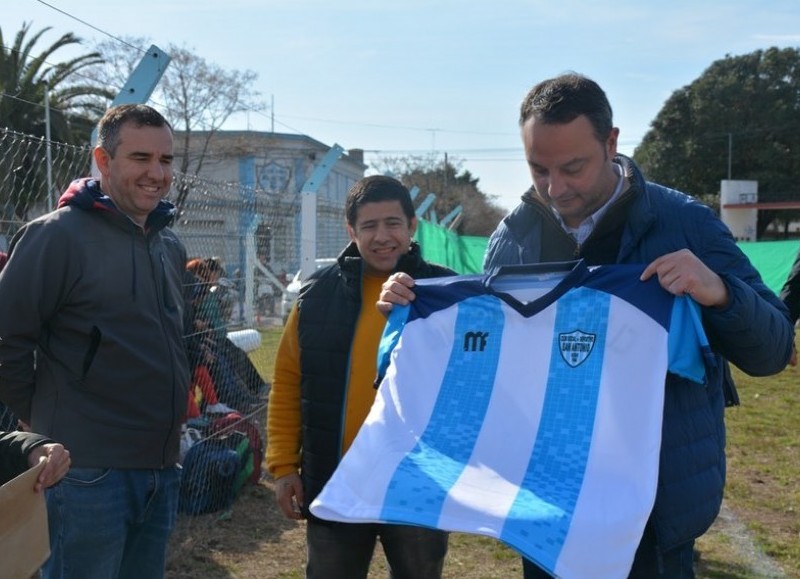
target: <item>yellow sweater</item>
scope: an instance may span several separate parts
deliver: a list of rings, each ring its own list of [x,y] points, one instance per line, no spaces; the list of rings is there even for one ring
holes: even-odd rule
[[[301,437],[300,380],[300,352],[298,334],[298,314],[296,304],[289,315],[277,350],[272,386],[269,398],[267,421],[267,444],[266,459],[269,472],[275,478],[298,472],[300,465]],[[364,421],[375,398],[374,382],[376,374],[377,349],[386,320],[375,306],[386,276],[376,277],[364,275],[362,283],[362,304],[353,339],[345,407],[345,421],[343,431],[343,454],[348,449]]]

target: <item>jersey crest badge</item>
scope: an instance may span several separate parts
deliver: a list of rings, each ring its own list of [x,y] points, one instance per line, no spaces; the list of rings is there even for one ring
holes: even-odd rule
[[[596,341],[596,334],[585,333],[579,330],[575,330],[568,333],[560,333],[558,337],[559,341],[559,350],[564,361],[571,367],[575,368],[584,362],[592,352]]]

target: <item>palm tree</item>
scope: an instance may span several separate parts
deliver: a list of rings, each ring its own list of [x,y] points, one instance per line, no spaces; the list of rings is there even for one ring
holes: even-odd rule
[[[72,143],[87,143],[93,124],[113,96],[106,88],[87,82],[81,74],[82,70],[102,63],[103,59],[98,52],[91,52],[63,62],[53,63],[55,53],[64,47],[80,44],[81,40],[72,33],[64,34],[54,43],[35,56],[36,44],[51,27],[46,27],[28,38],[31,23],[25,23],[17,33],[12,46],[7,45],[0,28],[0,123],[12,130],[41,137],[45,136],[45,92],[49,90],[51,140]]]
[[[49,96],[50,139],[54,142],[88,145],[94,122],[102,114],[113,95],[104,87],[96,83],[87,82],[81,71],[104,62],[98,52],[92,52],[61,62],[54,62],[60,49],[81,43],[80,39],[71,33],[64,34],[54,43],[35,55],[36,44],[50,28],[45,28],[29,37],[31,23],[24,23],[16,35],[12,46],[7,44],[0,29],[0,131],[9,130],[41,138],[47,137],[45,95]],[[0,153],[0,174],[11,177],[0,180],[0,220],[5,224],[16,218],[25,221],[30,207],[50,195],[44,147],[23,147],[19,146]],[[51,167],[56,182],[64,183],[79,175],[60,174],[72,170],[67,167],[60,169]],[[9,229],[4,224],[0,229]]]

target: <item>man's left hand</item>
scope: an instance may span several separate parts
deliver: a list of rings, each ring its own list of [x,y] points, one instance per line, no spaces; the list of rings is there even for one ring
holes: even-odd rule
[[[697,256],[687,249],[684,249],[661,256],[649,264],[640,277],[643,282],[656,274],[661,286],[670,293],[678,296],[689,295],[698,303],[704,306],[721,308],[727,306],[730,299],[727,288],[721,277],[707,267]]]
[[[48,443],[34,448],[28,455],[28,463],[31,468],[43,461],[47,463],[40,473],[34,486],[34,491],[38,492],[55,484],[65,476],[70,468],[71,460],[69,451],[64,448],[64,446],[58,443]]]

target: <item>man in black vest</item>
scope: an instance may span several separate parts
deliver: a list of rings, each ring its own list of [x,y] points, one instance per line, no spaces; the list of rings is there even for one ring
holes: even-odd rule
[[[276,496],[279,507],[288,519],[307,519],[308,558],[306,576],[310,579],[356,579],[367,576],[376,540],[380,538],[393,579],[431,579],[441,577],[448,537],[445,532],[404,525],[333,523],[313,517],[307,509],[332,474],[365,419],[375,397],[377,349],[386,319],[375,307],[382,285],[392,273],[401,271],[418,278],[452,275],[453,271],[425,262],[412,238],[417,222],[408,189],[394,178],[373,175],[356,182],[349,191],[346,206],[347,230],[351,240],[333,265],[315,272],[301,289],[298,299],[289,315],[276,356],[275,372],[269,399],[267,465],[276,482]]]

